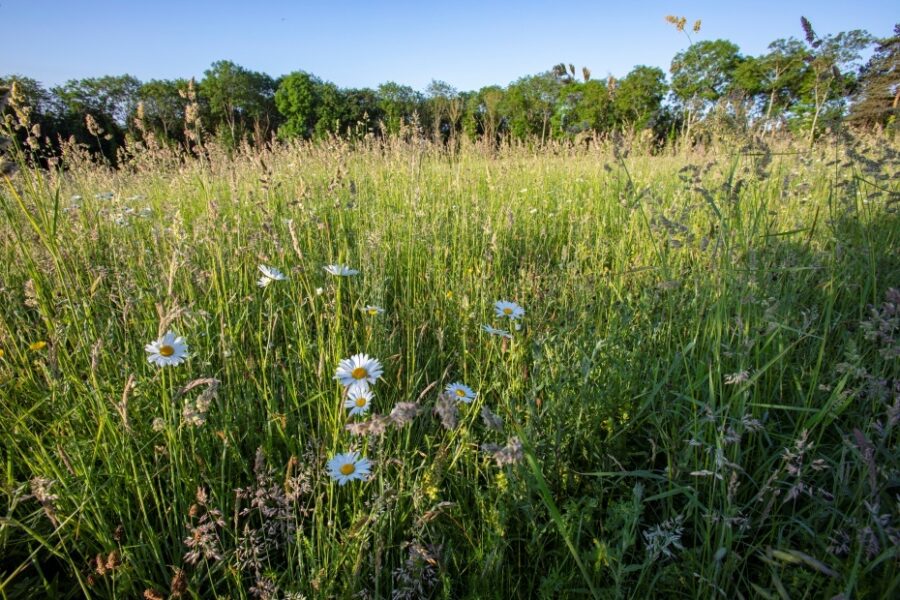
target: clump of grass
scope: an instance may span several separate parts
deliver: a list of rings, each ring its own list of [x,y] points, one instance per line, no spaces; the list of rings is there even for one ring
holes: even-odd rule
[[[745,154],[715,148],[676,158],[610,152],[609,146],[481,149],[462,143],[453,153],[401,139],[296,144],[227,153],[206,142],[195,120],[190,152],[147,143],[117,172],[68,147],[60,169],[38,171],[23,154],[0,192],[0,424],[3,514],[0,524],[0,590],[5,596],[102,597],[447,597],[892,596],[898,587],[897,423],[900,416],[898,365],[897,150],[851,140],[814,152]],[[380,357],[384,370],[367,415],[348,416],[343,387],[332,378],[341,359],[358,352]],[[337,486],[325,472],[329,457],[350,451],[372,460],[372,475]],[[143,346],[172,329],[190,347],[184,364],[150,364]],[[520,320],[503,320],[503,298],[526,310]],[[478,391],[460,400],[444,391],[454,381]],[[325,265],[349,265],[359,274],[334,277]]]

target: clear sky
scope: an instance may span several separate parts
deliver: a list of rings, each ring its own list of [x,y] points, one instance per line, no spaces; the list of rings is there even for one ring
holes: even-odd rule
[[[703,29],[696,39],[726,38],[736,43],[744,54],[760,54],[776,38],[802,35],[799,18],[805,15],[819,34],[861,28],[877,36],[887,36],[900,18],[900,3],[878,0],[837,1],[823,0],[742,2],[714,1],[517,1],[351,1],[310,2],[302,1],[162,0],[143,2],[128,0],[0,0],[0,24],[3,32],[0,75],[16,73],[31,76],[49,86],[74,78],[129,73],[143,80],[198,76],[215,60],[225,59],[274,76],[302,69],[344,87],[373,87],[390,79],[423,90],[432,79],[443,80],[464,91],[490,84],[506,84],[522,76],[544,71],[560,61],[590,68],[594,77],[623,76],[635,65],[646,64],[668,69],[672,56],[687,45],[686,38],[663,20],[666,14],[685,15],[690,22],[702,18]]]

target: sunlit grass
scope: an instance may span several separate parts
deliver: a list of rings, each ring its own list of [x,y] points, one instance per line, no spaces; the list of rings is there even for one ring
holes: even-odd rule
[[[537,154],[510,149],[493,158],[469,148],[453,156],[415,146],[361,147],[310,145],[116,173],[85,165],[61,175],[25,170],[3,185],[0,260],[0,428],[4,504],[0,530],[0,592],[5,597],[136,597],[148,590],[165,597],[173,586],[194,597],[507,597],[776,597],[889,596],[896,592],[897,542],[898,307],[888,290],[899,286],[896,154],[877,146],[866,151],[881,171],[865,172],[839,148],[810,154],[713,153],[689,157],[615,157],[593,150]],[[385,368],[366,415],[350,416],[336,372],[341,360],[361,352],[378,359]],[[190,346],[186,363],[161,367],[148,362],[145,346],[170,330]],[[372,460],[372,478],[336,485],[326,467],[330,458],[350,451]],[[526,312],[517,320],[498,313],[497,301],[513,301]],[[458,403],[441,395],[454,382],[469,387]]]

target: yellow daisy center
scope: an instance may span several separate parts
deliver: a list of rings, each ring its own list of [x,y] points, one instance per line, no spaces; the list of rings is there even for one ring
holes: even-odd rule
[[[456,395],[460,397],[464,397],[466,394],[466,392],[462,389],[457,389],[456,391]]]
[[[342,475],[348,476],[354,473],[356,469],[355,465],[352,463],[348,463],[343,465],[339,469]]]
[[[173,355],[175,351],[173,347],[168,345],[162,345],[159,350],[159,353],[161,356],[168,357]]]
[[[373,316],[377,314],[378,310],[374,308],[370,308],[369,310],[368,308],[368,314]]]
[[[367,369],[361,366],[356,368],[351,372],[351,376],[355,379],[365,379],[368,375]]]
[[[366,404],[366,400],[364,397],[360,397],[355,400],[355,405],[358,407],[364,407]]]
[[[513,313],[513,309],[509,307],[505,307],[504,309],[503,307],[503,313],[506,315],[510,315]]]

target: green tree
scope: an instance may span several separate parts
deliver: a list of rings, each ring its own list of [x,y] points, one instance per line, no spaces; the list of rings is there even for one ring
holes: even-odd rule
[[[506,121],[510,134],[514,137],[522,139],[531,136],[539,136],[543,145],[550,132],[551,121],[562,84],[556,76],[550,72],[521,78],[508,86],[501,105],[501,111]]]
[[[627,127],[642,129],[656,125],[659,120],[663,100],[668,90],[664,72],[659,68],[639,65],[633,68],[626,77],[618,81],[613,98],[613,105],[618,121]]]
[[[432,133],[436,141],[442,140],[446,137],[452,141],[455,137],[464,112],[465,100],[456,89],[446,82],[433,80],[426,89],[427,103],[432,122]]]
[[[895,24],[892,36],[878,40],[873,54],[860,72],[859,85],[850,110],[850,119],[854,124],[870,126],[877,125],[888,127],[896,124],[897,116],[900,111],[900,24]]]
[[[552,120],[554,134],[558,136],[569,136],[586,131],[604,132],[612,129],[616,123],[616,118],[611,87],[607,82],[596,80],[578,82],[572,77],[559,91],[556,107]]]
[[[278,115],[274,101],[276,82],[269,75],[249,70],[230,61],[223,60],[215,62],[204,73],[204,77],[200,83],[200,94],[208,104],[213,128],[225,133],[224,138],[229,144],[234,145],[250,131],[254,132],[257,141],[264,141],[268,134],[278,123]]]
[[[9,90],[8,104],[0,110],[0,131],[4,130],[4,124],[11,126],[14,134],[22,147],[27,146],[33,154],[40,150],[46,155],[53,153],[52,144],[60,133],[58,118],[53,109],[52,98],[49,92],[38,82],[32,78],[20,75],[7,75],[0,78],[0,90]],[[43,145],[48,139],[51,144]]]
[[[486,86],[469,96],[466,103],[466,113],[464,129],[469,137],[474,140],[480,136],[490,144],[496,143],[497,137],[501,130],[502,120],[500,109],[504,95],[503,89],[499,86]]]
[[[423,100],[421,95],[410,87],[392,82],[387,82],[380,85],[377,90],[378,104],[383,120],[385,130],[389,134],[397,134],[403,126],[411,123],[415,116],[420,110]]]
[[[314,130],[315,137],[325,137],[332,134],[339,134],[344,132],[347,110],[345,104],[345,98],[341,90],[333,83],[320,81],[315,84],[313,92],[314,98],[314,117],[315,121]]]
[[[738,47],[730,41],[720,40],[695,42],[686,50],[680,52],[673,58],[670,69],[672,76],[671,90],[684,114],[684,136],[689,139],[692,125],[708,106],[723,97],[732,85],[734,73],[741,60]]]
[[[369,88],[344,90],[344,111],[342,132],[354,132],[361,123],[368,130],[372,124],[377,123],[383,119],[383,114],[379,106],[377,92]]]
[[[188,101],[183,97],[183,93],[187,88],[188,82],[182,78],[175,80],[152,80],[142,84],[138,91],[138,98],[142,106],[144,124],[158,136],[168,140],[183,140],[183,134],[185,111]]]
[[[760,90],[767,95],[765,114],[767,120],[788,110],[799,101],[807,55],[802,43],[793,38],[776,40],[769,45],[769,53],[760,58],[759,62],[761,67],[761,83]]]
[[[108,76],[69,81],[51,90],[67,112],[78,113],[80,117],[87,113],[93,113],[95,117],[101,117],[124,128],[128,126],[128,118],[133,114],[138,98],[141,82],[135,77],[128,75]]]
[[[857,67],[862,49],[871,43],[871,36],[863,30],[855,30],[822,37],[816,35],[810,23],[805,17],[801,17],[801,24],[804,30],[808,47],[806,60],[807,66],[801,89],[801,102],[798,106],[797,121],[801,123],[808,123],[808,135],[809,145],[813,144],[824,114],[832,121],[842,117],[850,95],[857,81],[853,73]]]
[[[32,115],[50,115],[52,108],[51,95],[39,82],[32,78],[22,75],[12,74],[0,77],[0,88],[10,88],[15,84],[21,100],[32,109]],[[5,110],[11,110],[8,106]]]
[[[297,71],[283,77],[275,94],[275,101],[277,108],[284,120],[278,131],[279,137],[283,138],[300,137],[307,138],[311,136],[316,128],[319,99],[317,95],[319,86],[321,82],[317,77],[302,71]]]
[[[125,131],[130,128],[129,118],[133,115],[139,99],[140,81],[135,77],[128,75],[71,80],[60,86],[51,89],[61,129],[73,136],[80,142],[94,147],[105,155],[111,163],[115,161],[118,147],[123,143]]]

